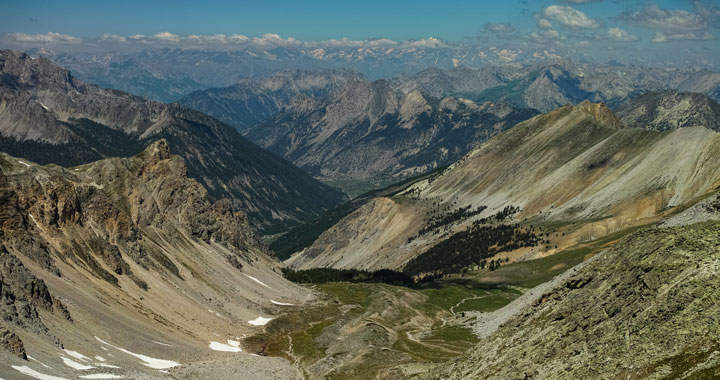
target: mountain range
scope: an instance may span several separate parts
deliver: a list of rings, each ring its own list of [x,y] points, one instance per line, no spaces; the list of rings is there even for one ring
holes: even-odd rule
[[[214,116],[235,127],[253,142],[282,156],[314,176],[330,180],[402,179],[452,163],[475,146],[505,129],[538,113],[587,100],[606,103],[613,109],[628,103],[627,109],[639,110],[630,100],[649,92],[679,89],[713,94],[720,86],[715,73],[690,69],[654,69],[632,66],[579,64],[563,59],[553,59],[526,66],[513,65],[491,66],[475,69],[461,66],[448,70],[433,68],[415,74],[370,82],[354,72],[341,71],[279,73],[259,81],[244,80],[230,87],[198,91],[180,99],[179,103]]]
[[[406,46],[394,47],[379,47],[301,49],[285,47],[223,51],[184,49],[147,49],[135,52],[73,53],[60,53],[39,49],[28,50],[31,55],[48,57],[80,78],[100,85],[167,102],[175,101],[197,90],[226,87],[247,79],[258,80],[289,70],[319,71],[326,70],[353,70],[372,80],[383,79],[393,80],[404,93],[420,88],[426,95],[437,98],[473,94],[479,97],[471,100],[500,100],[501,95],[522,107],[529,106],[545,113],[557,106],[584,100],[607,103],[614,108],[616,101],[643,92],[673,89],[704,93],[720,99],[720,74],[708,70],[688,67],[650,67],[646,63],[622,64],[611,62],[604,64],[574,62],[543,51],[492,48],[483,50],[474,48]],[[539,95],[545,100],[535,100]]]
[[[341,200],[343,194],[320,183],[281,158],[256,146],[244,138],[234,129],[209,116],[178,105],[158,103],[114,90],[103,89],[76,79],[68,72],[45,58],[33,58],[22,53],[2,51],[0,58],[0,151],[43,164],[52,163],[69,166],[85,163],[105,157],[134,155],[152,142],[162,138],[169,140],[172,150],[186,160],[189,175],[206,187],[212,199],[230,198],[237,207],[247,212],[255,227],[264,233],[276,233],[293,224],[312,219]]]

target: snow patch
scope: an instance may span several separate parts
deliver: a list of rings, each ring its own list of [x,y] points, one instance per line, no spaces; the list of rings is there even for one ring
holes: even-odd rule
[[[100,356],[96,356],[94,357],[97,361],[104,362],[106,361],[106,359]]]
[[[48,110],[50,109],[41,102],[38,103],[46,110]]]
[[[76,359],[83,361],[91,361],[91,359],[86,356],[75,351],[64,349],[63,351],[68,355]]]
[[[256,326],[263,326],[273,319],[274,318],[267,318],[259,316],[256,319],[248,321],[249,324]]]
[[[31,165],[23,161],[19,160],[18,159],[18,163],[19,163],[26,166],[26,167],[30,167]]]
[[[155,369],[165,369],[175,367],[180,365],[180,363],[174,361],[154,358],[145,355],[134,353],[125,349],[110,344],[106,342],[95,336],[95,339],[99,341],[102,344],[116,349],[122,352],[135,357],[141,360],[145,366]]]
[[[227,341],[229,345],[234,347],[238,347],[240,346],[240,342],[235,340],[232,340],[228,339]]]
[[[276,305],[285,306],[293,306],[295,305],[291,303],[279,302],[274,300],[270,300],[271,303]]]
[[[84,379],[120,379],[125,377],[117,375],[111,374],[107,374],[101,373],[99,374],[93,374],[81,376],[79,376],[79,378]]]
[[[71,359],[65,357],[61,357],[62,360],[65,365],[76,370],[87,370],[95,368],[95,367],[81,363],[75,361]]]
[[[240,352],[243,350],[242,349],[236,346],[228,344],[224,344],[219,342],[211,341],[209,344],[209,348],[215,351],[232,352]],[[230,340],[228,340],[229,344]]]
[[[269,286],[256,278],[252,276],[245,274],[245,276],[251,279],[259,284],[264,286],[268,288],[270,288]]]
[[[121,367],[114,365],[107,364],[103,363],[98,363],[96,364],[98,367],[107,368],[116,369],[120,369]]]
[[[172,347],[172,345],[165,343],[157,341],[152,341],[153,343],[164,346],[171,347]]]
[[[29,355],[27,355],[27,358],[30,360],[34,361],[38,363],[44,367],[47,368],[52,368],[39,361],[33,357]]]
[[[37,379],[44,380],[70,380],[62,377],[53,376],[44,374],[36,371],[26,366],[12,366],[12,368],[26,375]]]

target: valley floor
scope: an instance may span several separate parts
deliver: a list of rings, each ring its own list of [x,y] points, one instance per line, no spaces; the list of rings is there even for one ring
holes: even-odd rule
[[[467,273],[446,276],[414,289],[383,284],[333,283],[313,285],[314,290],[321,295],[315,305],[293,309],[268,324],[265,333],[245,339],[244,344],[250,352],[284,358],[294,363],[307,379],[396,379],[427,371],[435,365],[462,356],[479,340],[478,336],[488,336],[501,323],[522,310],[522,305],[539,297],[544,289],[541,284],[548,284],[555,277],[584,262],[615,243],[624,235],[637,229],[633,228],[587,243],[579,245],[544,258],[507,264],[493,271],[485,269]]]

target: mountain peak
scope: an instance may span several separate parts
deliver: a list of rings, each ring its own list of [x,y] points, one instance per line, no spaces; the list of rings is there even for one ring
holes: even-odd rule
[[[69,84],[72,85],[72,77],[69,71],[54,64],[51,60],[45,57],[34,58],[22,52],[9,50],[0,50],[0,74],[6,74],[15,78],[18,82],[27,84],[36,85],[41,84],[45,86],[58,86],[64,88]]]
[[[166,139],[161,139],[148,146],[142,154],[143,156],[151,158],[154,160],[162,160],[170,158],[170,149],[169,144]]]
[[[617,129],[623,128],[623,124],[613,113],[607,106],[605,103],[593,103],[587,100],[586,100],[573,107],[574,110],[586,113],[592,117],[598,122],[612,128]]]

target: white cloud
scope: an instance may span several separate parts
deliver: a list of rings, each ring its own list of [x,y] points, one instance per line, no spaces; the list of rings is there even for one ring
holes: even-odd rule
[[[36,43],[79,43],[83,40],[80,38],[64,34],[49,32],[45,34],[8,33],[3,36],[6,38],[17,42]]]
[[[181,38],[177,35],[169,32],[161,32],[152,36],[153,39],[164,41],[173,42],[179,42]]]
[[[651,4],[636,12],[626,13],[625,17],[631,21],[650,28],[662,31],[679,32],[705,30],[708,25],[706,19],[698,14],[683,10],[663,9],[654,4]]]
[[[442,40],[434,37],[430,37],[426,39],[415,40],[411,40],[405,41],[403,45],[408,47],[431,48],[438,48],[445,47],[448,45]]]
[[[542,29],[553,29],[553,26],[551,22],[544,18],[542,18],[538,20],[538,27]]]
[[[620,42],[632,42],[640,40],[638,37],[620,28],[612,27],[607,31],[607,37],[612,40]]]
[[[304,43],[292,37],[285,39],[277,34],[268,33],[261,36],[263,37],[258,37],[252,38],[252,43],[257,46],[264,47],[283,47],[298,46]]]
[[[544,9],[540,12],[540,16],[544,17],[544,18],[556,21],[565,26],[573,28],[597,28],[601,25],[599,22],[589,17],[585,13],[568,6],[551,5]]]
[[[674,33],[656,32],[652,42],[657,43],[662,43],[671,41],[682,40],[688,40],[703,41],[710,40],[714,39],[713,35],[706,31],[704,32],[692,32]]]
[[[111,34],[104,34],[100,37],[100,41],[109,42],[127,42],[127,38],[123,36]]]
[[[507,23],[494,23],[490,22],[492,23],[487,23],[484,25],[484,29],[489,32],[501,34],[512,33],[516,32],[515,31],[515,29],[511,24]]]
[[[557,31],[553,29],[544,29],[539,31],[530,33],[530,36],[535,39],[542,40],[540,39],[553,40],[557,40],[561,39],[561,36],[558,31]]]
[[[592,47],[592,43],[590,41],[584,40],[583,41],[579,41],[575,46],[581,48],[587,48]]]

